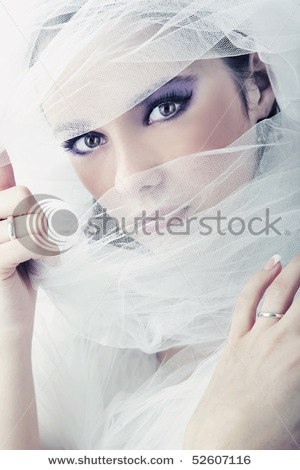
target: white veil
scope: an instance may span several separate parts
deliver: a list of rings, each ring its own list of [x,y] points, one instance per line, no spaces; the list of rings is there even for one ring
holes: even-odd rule
[[[15,75],[15,80],[6,83],[2,99],[1,140],[7,153],[2,153],[2,166],[8,163],[7,154],[16,170],[17,184],[27,184],[31,192],[62,198],[65,204],[52,200],[49,206],[75,213],[78,220],[59,240],[62,252],[45,259],[28,261],[31,282],[39,291],[33,346],[33,361],[41,440],[46,449],[182,449],[185,428],[207,385],[227,340],[235,301],[247,280],[275,253],[280,253],[284,266],[299,251],[300,59],[300,6],[298,1],[264,0],[113,0],[36,1],[29,3],[18,27],[31,32],[23,39],[29,42],[26,62]],[[94,201],[78,179],[60,144],[105,125],[137,105],[197,60],[240,56],[255,51],[266,66],[278,106],[272,115],[262,120],[227,145],[217,149],[205,147],[136,173],[119,182]],[[159,207],[190,208],[182,224],[162,232],[134,232],[134,217],[145,209],[148,215]],[[175,355],[160,361],[159,353],[173,348]],[[151,193],[140,190],[159,178]],[[143,158],[144,148],[135,150]],[[177,214],[170,209],[169,217]]]

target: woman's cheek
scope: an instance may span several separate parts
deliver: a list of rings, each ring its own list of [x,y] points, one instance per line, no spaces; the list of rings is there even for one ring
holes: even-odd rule
[[[94,157],[90,158],[87,156],[78,157],[70,156],[71,163],[78,177],[87,190],[91,193],[92,196],[98,199],[107,191],[114,185],[114,170],[109,166],[102,161],[95,155]]]
[[[197,146],[204,150],[210,150],[225,147],[232,143],[251,127],[240,93],[232,79],[227,73],[221,69],[218,71],[211,71],[202,81],[197,94],[194,98],[194,102],[190,113],[188,113],[188,121],[184,127],[189,130],[188,140],[192,143],[194,148]]]

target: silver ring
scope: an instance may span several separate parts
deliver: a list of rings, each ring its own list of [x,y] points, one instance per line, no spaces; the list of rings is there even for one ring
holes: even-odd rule
[[[11,215],[7,217],[8,227],[8,231],[10,240],[12,240],[16,239],[15,228],[13,215],[12,217]]]
[[[262,317],[272,317],[281,318],[285,315],[283,313],[279,313],[263,312],[259,312],[257,316]]]

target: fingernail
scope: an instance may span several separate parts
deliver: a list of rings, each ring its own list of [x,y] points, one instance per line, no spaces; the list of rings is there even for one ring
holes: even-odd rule
[[[269,270],[273,268],[281,259],[281,256],[278,254],[276,254],[272,256],[263,268],[265,270]]]

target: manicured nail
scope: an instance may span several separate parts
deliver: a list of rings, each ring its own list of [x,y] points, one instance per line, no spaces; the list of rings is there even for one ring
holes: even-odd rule
[[[272,256],[263,268],[265,270],[269,270],[273,268],[281,259],[281,256],[278,254],[276,254]]]

